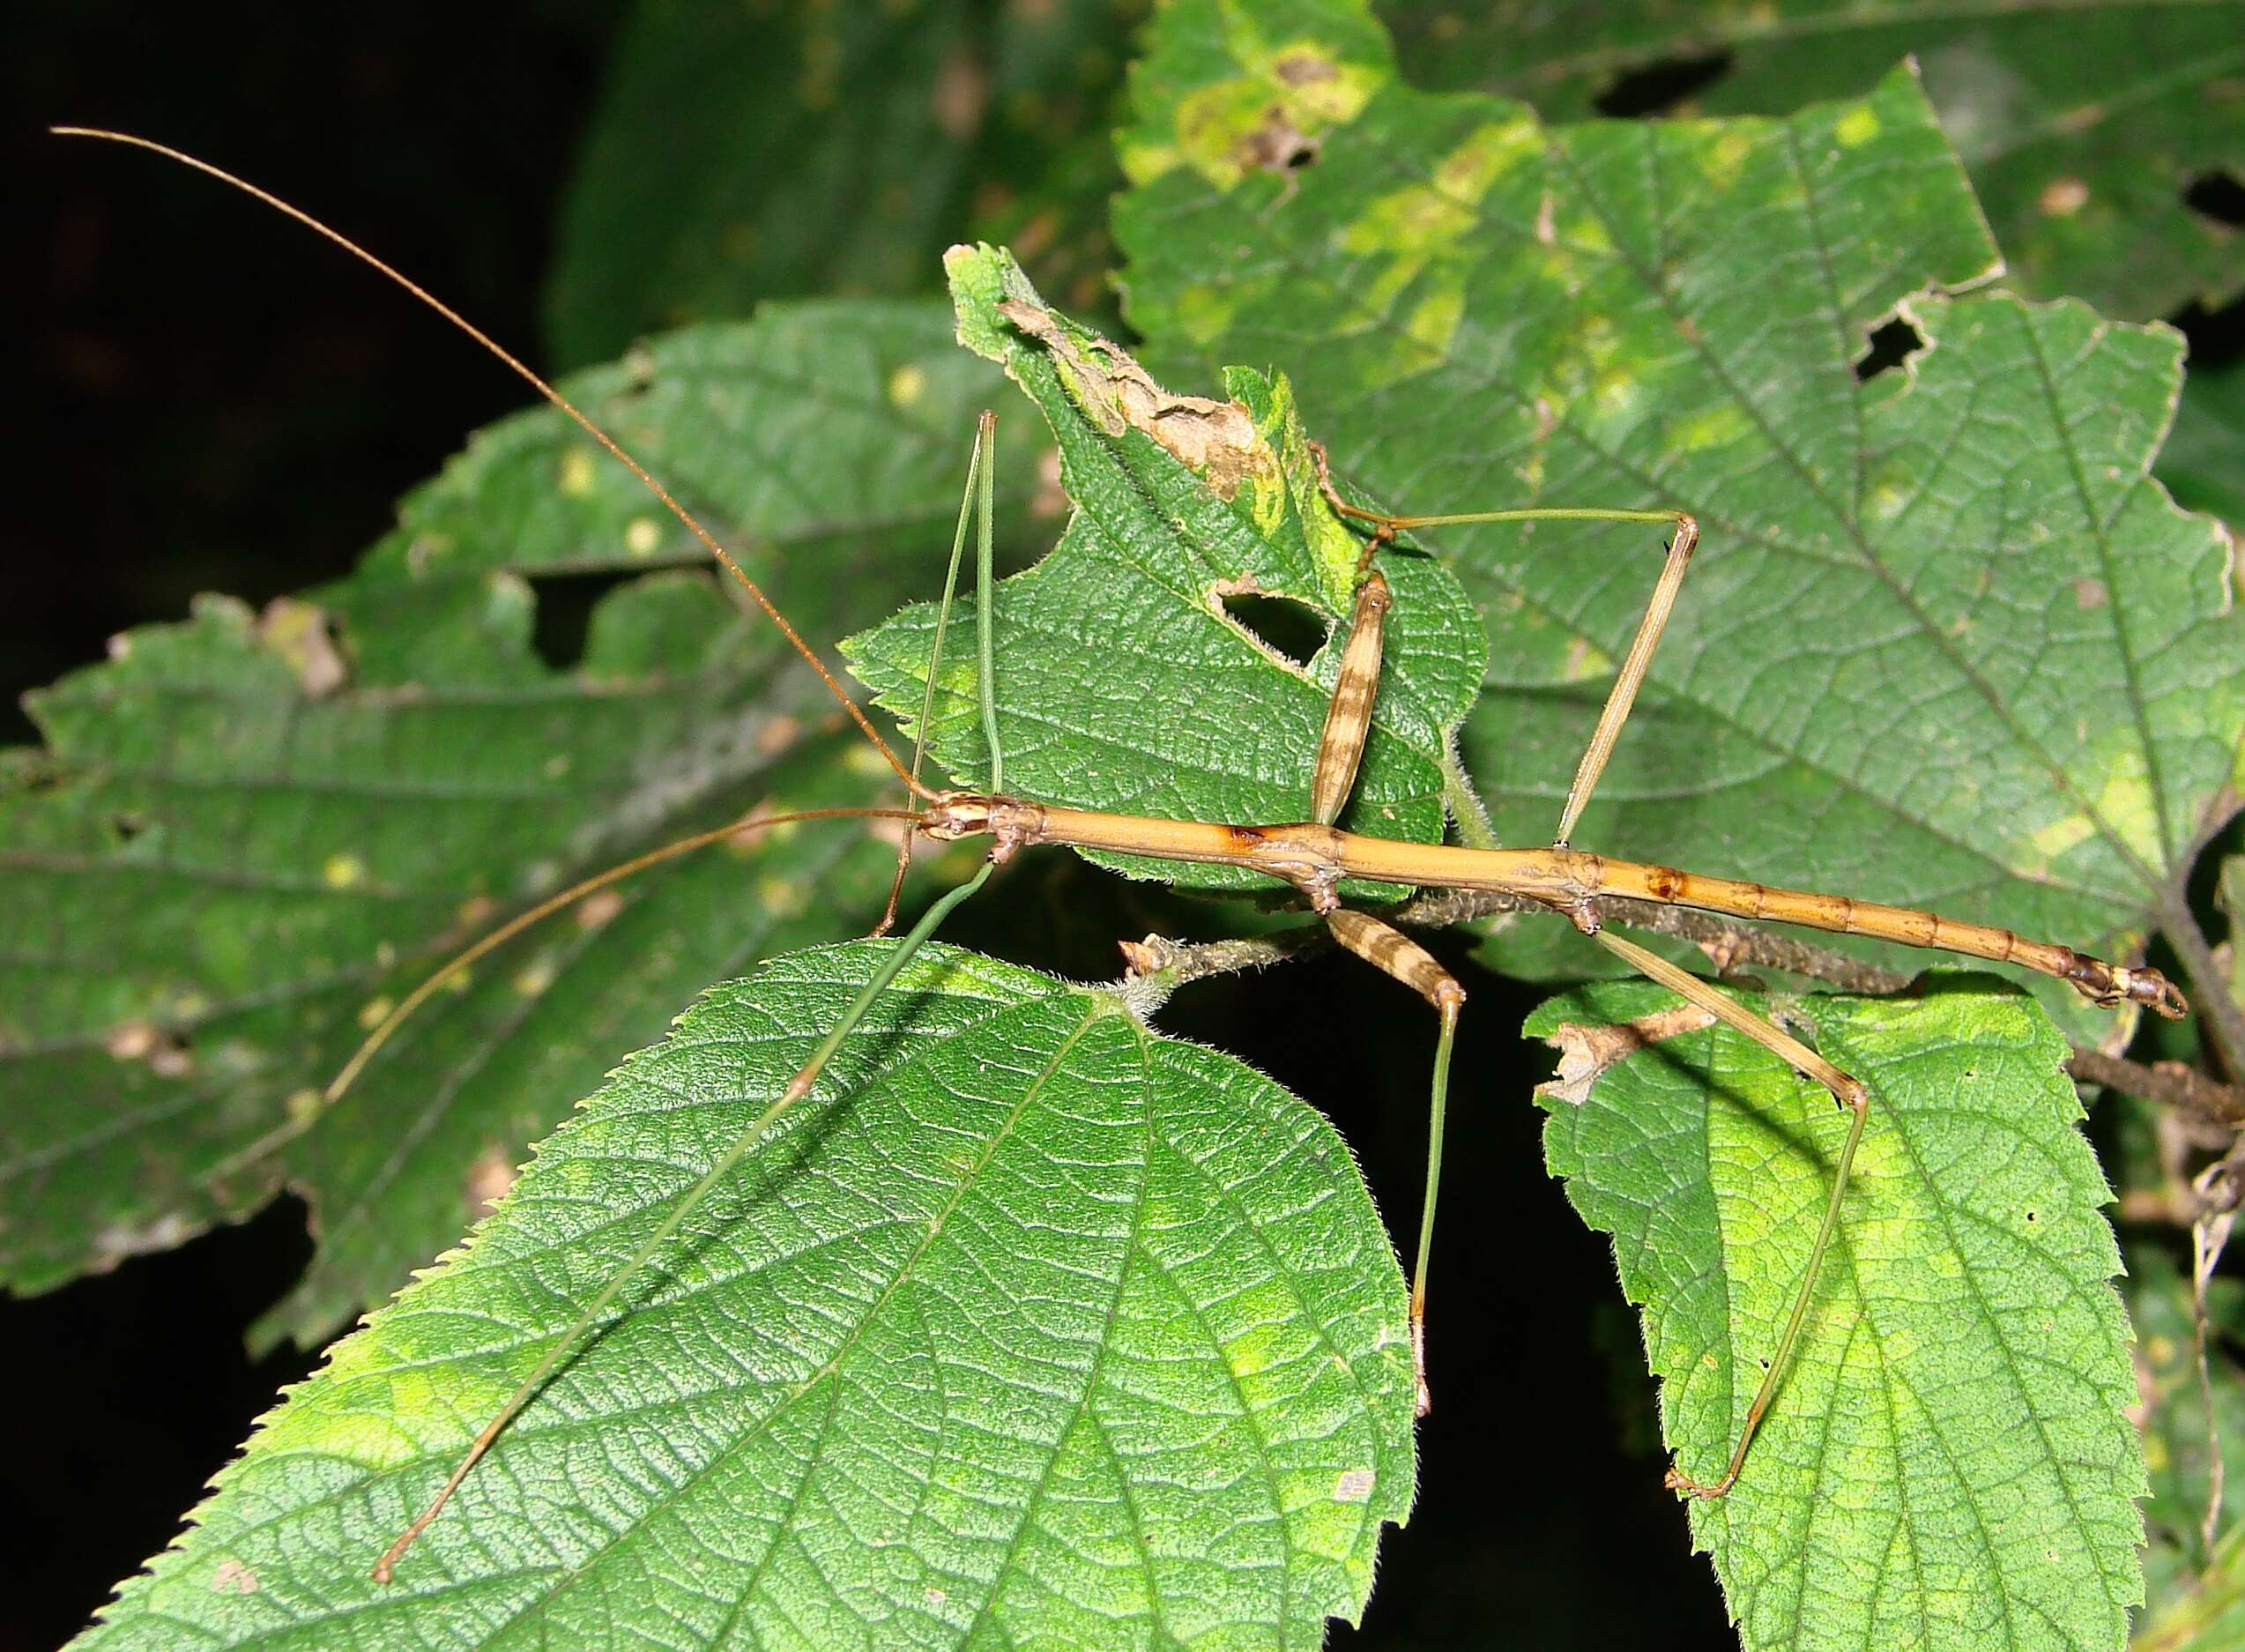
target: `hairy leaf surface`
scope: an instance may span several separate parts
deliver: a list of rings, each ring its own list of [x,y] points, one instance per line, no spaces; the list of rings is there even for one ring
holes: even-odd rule
[[[2078,1127],[2081,1107],[2060,1066],[2066,1046],[2029,997],[1979,991],[1971,978],[1945,977],[1915,1001],[1808,998],[1792,1007],[1824,1054],[1870,1084],[1875,1098],[1837,1237],[1822,1270],[1806,1330],[1743,1477],[1725,1499],[1691,1504],[1694,1539],[1711,1552],[1748,1648],[2117,1648],[2140,1589],[2142,1460],[2126,1410],[2137,1396],[2114,1276],[2120,1258],[2100,1208],[2111,1195]],[[1684,1470],[1706,1482],[1721,1472],[1788,1312],[1825,1208],[1847,1120],[1825,1091],[1725,1029],[1675,1030],[1647,1020],[1678,1001],[1643,984],[1610,984],[1551,1002],[1528,1028],[1579,1051],[1587,1029],[1645,1028],[1646,1042],[1545,1093],[1547,1157],[1587,1223],[1614,1236],[1625,1293],[1641,1307],[1666,1438]]]
[[[1431,89],[1476,89],[1528,99],[1548,118],[1582,118],[1634,73],[1675,63],[1705,63],[1713,78],[1689,98],[1692,114],[1791,114],[1812,99],[1858,96],[1882,73],[1914,56],[1943,125],[1962,158],[2019,286],[2034,296],[2077,295],[2122,318],[2153,319],[2201,296],[2215,303],[2245,286],[2245,236],[2185,198],[2191,187],[2226,169],[2234,182],[2245,145],[2245,101],[2234,91],[2245,69],[2245,31],[2234,0],[2036,0],[1992,6],[1935,4],[1868,6],[1836,0],[1786,0],[1780,6],[1671,7],[1640,0],[1586,7],[1507,4],[1469,9],[1398,0],[1381,8],[1394,25],[1406,73]]]
[[[2219,525],[2178,513],[2148,473],[2180,384],[2179,341],[2164,329],[2115,326],[2081,305],[1948,294],[1984,279],[1996,261],[1962,171],[1913,78],[1897,73],[1864,101],[1815,107],[1791,119],[1542,126],[1521,105],[1479,96],[1430,97],[1397,82],[1386,42],[1360,11],[1334,0],[1282,33],[1209,4],[1163,14],[1125,150],[1138,186],[1119,208],[1132,315],[1172,377],[1219,360],[1283,362],[1311,428],[1347,478],[1411,512],[1594,503],[1689,509],[1704,525],[1703,544],[1639,704],[1576,841],[1605,852],[1951,912],[2125,957],[2175,911],[2182,874],[2203,833],[2231,807],[2245,718],[2245,641]],[[1654,579],[1658,540],[1642,530],[1544,524],[1427,532],[1490,620],[1492,663],[1463,745],[1502,837],[1543,839]],[[1240,127],[1219,108],[1315,131],[1319,160],[1283,180],[1238,162]],[[1859,379],[1870,332],[1899,312],[1923,343],[1902,366]],[[2110,1027],[2060,988],[2044,1001],[2084,1037]]]
[[[496,1446],[383,1589],[366,1573],[507,1393],[826,1033],[886,947],[866,942],[794,955],[708,993],[664,1043],[633,1058],[538,1155],[503,1207],[457,1253],[373,1317],[260,1428],[178,1547],[130,1582],[85,1647],[326,1645],[383,1648],[643,1645],[654,1625],[681,1644],[778,1647],[1317,1647],[1327,1616],[1361,1611],[1382,1522],[1401,1520],[1410,1503],[1412,1382],[1401,1273],[1345,1147],[1312,1111],[1232,1060],[1153,1035],[1120,999],[944,947],[924,952],[847,1040],[810,1097],[717,1189]]]
[[[254,1209],[284,1182],[307,1194],[323,1248],[311,1276],[261,1335],[317,1338],[457,1236],[564,1105],[713,978],[876,910],[888,852],[851,825],[808,829],[656,870],[519,940],[424,1008],[333,1111],[318,1096],[381,1012],[451,951],[526,901],[673,836],[767,808],[885,800],[853,738],[821,731],[832,708],[805,669],[703,565],[707,554],[578,433],[542,412],[502,422],[420,493],[353,578],[260,614],[212,598],[188,621],[121,637],[111,658],[31,699],[48,746],[11,766],[0,794],[0,859],[11,896],[0,915],[0,1263],[16,1288],[41,1288]],[[986,370],[950,344],[940,309],[859,303],[775,311],[753,325],[688,333],[570,387],[782,588],[813,636],[840,611],[936,582]],[[594,594],[576,659],[538,627]]]

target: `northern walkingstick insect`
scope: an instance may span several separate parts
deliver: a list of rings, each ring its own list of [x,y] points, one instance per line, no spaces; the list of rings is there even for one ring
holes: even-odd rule
[[[1771,1399],[1780,1389],[1844,1201],[1855,1150],[1875,1098],[1862,1084],[1779,1026],[1608,928],[1600,903],[1614,896],[1879,939],[2018,965],[2064,980],[2093,1001],[2182,1014],[2181,994],[2156,971],[2122,967],[1990,926],[1954,921],[1914,909],[1782,889],[1578,852],[1568,842],[1632,707],[1697,540],[1697,523],[1678,510],[1529,510],[1419,517],[1383,514],[1345,500],[1317,453],[1321,494],[1334,515],[1362,525],[1364,540],[1350,627],[1309,784],[1305,822],[1271,824],[1182,821],[1074,808],[1014,796],[1003,790],[995,708],[1003,671],[992,649],[988,428],[978,441],[954,554],[954,570],[970,521],[977,521],[985,597],[976,605],[982,657],[977,683],[988,733],[988,784],[970,790],[933,791],[905,768],[763,594],[658,482],[520,363],[408,282],[409,289],[501,356],[638,475],[763,606],[914,795],[911,809],[822,812],[888,816],[937,840],[990,836],[994,864],[1029,846],[1050,844],[1239,869],[1299,891],[1339,942],[1423,993],[1441,1017],[1431,1110],[1434,1141],[1412,1299],[1411,1334],[1422,1379],[1424,1283],[1449,1051],[1464,991],[1424,950],[1381,917],[1342,904],[1343,882],[1490,891],[1519,897],[1563,915],[1583,934],[1823,1085],[1852,1114],[1814,1247],[1804,1260],[1792,1307],[1727,1462],[1706,1485],[1676,1470],[1670,1483],[1703,1497],[1721,1496],[1738,1477]],[[1339,830],[1379,690],[1382,621],[1393,598],[1376,560],[1401,532],[1457,523],[1557,518],[1672,524],[1672,536],[1654,596],[1582,758],[1549,847],[1479,850],[1397,841]],[[829,1057],[936,925],[984,882],[988,867],[933,906],[791,1080],[646,1237],[494,1416],[434,1500],[375,1566],[384,1581],[450,1495],[647,1261],[817,1080]],[[775,818],[696,835],[572,887],[487,937],[395,1009],[330,1089],[330,1101],[341,1093],[425,995],[482,952],[544,916],[649,864]],[[1059,331],[1048,314],[1014,298],[999,313],[1032,338]],[[311,225],[397,279],[390,270],[316,223]],[[931,703],[940,654],[927,671]]]

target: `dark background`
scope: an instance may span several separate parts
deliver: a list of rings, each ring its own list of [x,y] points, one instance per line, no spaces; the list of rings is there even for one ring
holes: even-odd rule
[[[9,92],[4,249],[9,487],[0,490],[0,739],[34,740],[15,696],[98,655],[111,633],[178,615],[204,589],[263,599],[338,573],[390,523],[393,500],[524,391],[469,344],[295,227],[152,156],[43,136],[47,121],[124,126],[234,167],[366,242],[537,361],[536,301],[555,219],[622,7],[593,0],[514,0],[440,10],[85,4],[15,9],[0,26],[0,85]],[[1513,1034],[1536,994],[1472,974],[1434,1290],[1435,1412],[1421,1432],[1423,1493],[1411,1530],[1388,1540],[1365,1633],[1335,1639],[1352,1647],[1733,1645],[1706,1561],[1687,1552],[1682,1509],[1661,1490],[1650,1387],[1605,1243],[1582,1231],[1543,1171],[1530,1089],[1549,1064]],[[203,1485],[309,1357],[244,1360],[242,1328],[286,1289],[309,1254],[301,1205],[285,1200],[252,1222],[32,1301],[0,1300],[9,1434],[0,1485],[16,1531],[0,1548],[0,1652],[55,1646],[81,1626],[117,1580],[171,1538]],[[1347,960],[1326,959],[1260,979],[1202,985],[1163,1015],[1168,1030],[1223,1044],[1323,1105],[1362,1157],[1372,1184],[1407,1244],[1416,1220],[1431,1018],[1416,1001]],[[1008,931],[1006,956],[1090,977],[1113,969],[1056,917],[1044,941]],[[1081,871],[1057,860],[1016,876],[1011,919],[1084,902]],[[1357,1001],[1363,1026],[1298,1007]],[[992,941],[999,926],[988,913],[957,938]],[[2235,350],[2235,313],[2204,336]]]

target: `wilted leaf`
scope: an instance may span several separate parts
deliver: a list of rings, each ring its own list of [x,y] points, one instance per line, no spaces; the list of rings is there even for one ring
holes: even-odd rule
[[[457,1237],[536,1135],[694,992],[769,948],[836,935],[875,909],[890,852],[845,824],[678,862],[524,937],[427,1006],[332,1112],[317,1098],[374,1020],[443,955],[523,903],[643,848],[750,808],[890,800],[809,674],[702,564],[706,554],[621,471],[557,418],[537,413],[497,425],[404,508],[404,520],[351,579],[259,616],[213,598],[190,621],[121,638],[113,659],[33,697],[48,749],[11,767],[0,801],[0,859],[10,889],[0,923],[0,1207],[8,1283],[35,1290],[252,1210],[285,1182],[307,1193],[323,1250],[303,1288],[262,1334],[317,1337]],[[684,335],[572,387],[787,592],[807,631],[936,583],[986,370],[955,349],[940,309],[857,304],[776,311],[753,325]],[[586,588],[622,580],[591,609],[581,658],[549,666],[533,645],[540,604]]]
[[[1728,1497],[1691,1505],[1694,1539],[1711,1551],[1747,1647],[2116,1648],[2140,1589],[2142,1460],[2124,1411],[2136,1397],[2114,1276],[2120,1260],[2100,1208],[2110,1195],[2077,1126],[2081,1108],[2059,1065],[2066,1046],[2032,1001],[1946,980],[1916,1001],[1809,998],[1793,1007],[1824,1054],[1870,1084],[1875,1098],[1839,1230],[1780,1396]],[[1649,1361],[1662,1382],[1663,1433],[1684,1470],[1706,1481],[1721,1471],[1792,1304],[1823,1213],[1847,1120],[1826,1092],[1725,1029],[1675,1035],[1610,1067],[1582,1103],[1546,1095],[1548,1159],[1587,1223],[1614,1236],[1625,1293],[1643,1308]],[[1569,1019],[1601,1023],[1641,1017],[1676,1001],[1642,984],[1601,986],[1545,1006],[1528,1027],[1547,1036]]]
[[[1548,118],[1580,118],[1632,75],[1664,66],[1703,63],[1714,77],[1690,95],[1693,114],[1791,114],[1813,99],[1859,96],[1893,65],[1914,56],[1943,125],[1961,155],[2020,286],[2034,296],[2077,295],[2124,318],[2145,319],[2170,313],[2197,295],[2217,301],[2245,286],[2245,234],[2185,198],[2194,185],[2221,177],[2245,183],[2245,26],[2233,0],[2107,0],[2103,3],[1992,6],[1868,7],[1839,0],[1785,0],[1781,6],[1673,7],[1640,0],[1586,7],[1512,3],[1471,9],[1394,0],[1381,8],[1394,24],[1407,75],[1431,89],[1472,88],[1528,99]]]
[[[854,1032],[807,1101],[717,1189],[501,1440],[383,1589],[367,1572],[492,1410],[827,1031],[881,953],[876,942],[787,957],[708,994],[665,1042],[632,1059],[539,1154],[506,1205],[454,1256],[377,1313],[270,1418],[176,1548],[130,1583],[85,1647],[341,1643],[360,1647],[642,1644],[656,1625],[696,1645],[739,1639],[763,1647],[1316,1645],[1327,1615],[1361,1611],[1381,1525],[1410,1503],[1412,1386],[1401,1276],[1348,1151],[1316,1113],[1231,1060],[1154,1036],[1119,998],[941,947],[922,955]]]
[[[2147,472],[2179,384],[2179,341],[2165,330],[2113,326],[2082,306],[1946,295],[1996,263],[1965,178],[1913,80],[1896,74],[1864,102],[1817,107],[1791,120],[1542,126],[1517,103],[1420,94],[1395,82],[1384,41],[1353,6],[1305,9],[1284,47],[1188,1],[1163,17],[1124,152],[1139,185],[1118,209],[1132,314],[1162,372],[1204,376],[1215,360],[1280,363],[1342,474],[1398,507],[1425,513],[1532,505],[1673,505],[1699,515],[1704,541],[1639,706],[1576,841],[1630,857],[1940,909],[2124,957],[2176,912],[2182,871],[2207,828],[2231,810],[2245,710],[2245,642],[2218,525],[2177,513]],[[1490,620],[1492,664],[1463,741],[1468,766],[1506,841],[1543,840],[1651,585],[1659,540],[1644,529],[1546,524],[1428,532]],[[1261,100],[1320,133],[1320,160],[1284,182],[1238,167],[1210,110]],[[1869,333],[1899,309],[1925,345],[1904,366],[1859,380]],[[2045,1003],[2085,1037],[2111,1021],[2045,987]]]
[[[1085,304],[1100,295],[1110,251],[1104,224],[1107,197],[1119,184],[1104,130],[1140,4],[1070,0],[1033,5],[945,0],[914,5],[743,5],[715,0],[644,0],[628,21],[564,213],[559,257],[546,291],[547,333],[555,354],[570,363],[605,360],[645,332],[700,320],[747,316],[769,299],[832,293],[911,294],[929,290],[940,251],[969,227],[1015,242],[1044,276]]]

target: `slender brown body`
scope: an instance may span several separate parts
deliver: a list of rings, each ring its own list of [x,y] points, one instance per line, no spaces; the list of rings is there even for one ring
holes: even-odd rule
[[[941,796],[922,816],[922,829],[940,838],[990,833],[1002,855],[1030,844],[1060,844],[1195,862],[1233,865],[1265,874],[1303,890],[1319,912],[1337,906],[1336,886],[1344,877],[1409,886],[1504,891],[1545,901],[1587,931],[1598,926],[1589,902],[1600,895],[1637,897],[1746,919],[1789,923],[2017,964],[2063,979],[2100,1006],[2140,1003],[2172,1018],[2186,1012],[2182,994],[2159,971],[2117,966],[2058,944],[2030,940],[2006,929],[1946,918],[1924,911],[1699,874],[1558,847],[1488,850],[1372,838],[1314,822],[1259,826],[1169,821],[1048,806],[1002,796],[955,793]]]

